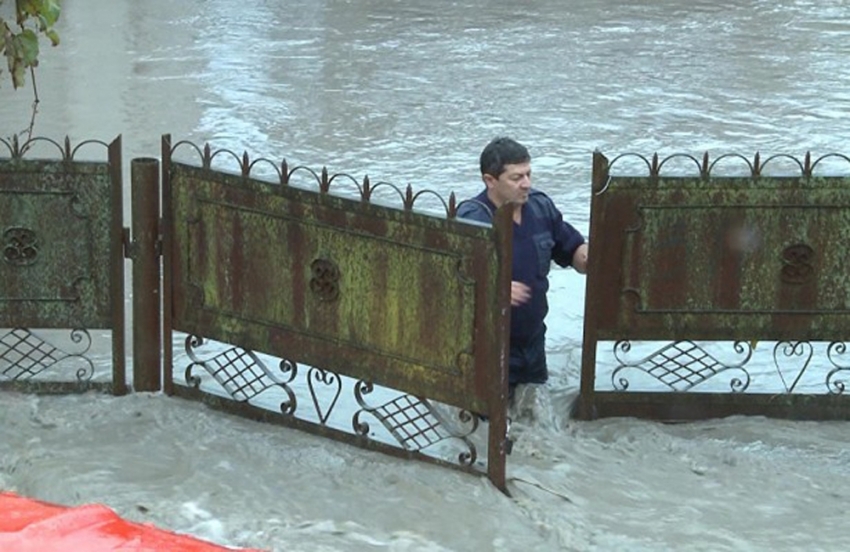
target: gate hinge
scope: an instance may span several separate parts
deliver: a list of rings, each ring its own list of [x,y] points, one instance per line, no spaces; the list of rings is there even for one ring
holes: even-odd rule
[[[123,255],[125,259],[133,259],[136,254],[137,246],[135,242],[131,242],[130,228],[124,227],[122,232],[123,250]]]
[[[131,232],[128,227],[124,227],[122,233],[123,251],[123,255],[125,259],[135,260],[138,256],[140,247],[138,241],[131,238]],[[161,236],[158,236],[156,241],[154,244],[155,257],[161,257],[163,249],[163,241]]]

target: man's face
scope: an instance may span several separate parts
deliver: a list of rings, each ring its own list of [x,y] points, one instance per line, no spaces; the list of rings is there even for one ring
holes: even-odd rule
[[[508,202],[523,204],[527,202],[531,186],[531,172],[530,161],[525,163],[505,165],[504,170],[497,178],[487,174],[483,175],[483,179],[488,189],[488,196],[497,208]]]

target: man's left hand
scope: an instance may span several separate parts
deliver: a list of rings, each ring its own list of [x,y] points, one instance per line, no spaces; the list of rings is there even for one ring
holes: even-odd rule
[[[588,252],[588,244],[584,243],[576,249],[572,258],[572,266],[578,273],[584,274],[587,272]]]

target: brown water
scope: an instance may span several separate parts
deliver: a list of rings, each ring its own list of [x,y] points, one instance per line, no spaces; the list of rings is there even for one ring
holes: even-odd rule
[[[467,196],[479,190],[477,155],[494,135],[509,134],[531,146],[536,186],[548,191],[579,230],[588,230],[590,153],[728,153],[848,153],[850,104],[850,3],[835,0],[631,1],[486,0],[410,2],[382,0],[203,1],[64,0],[60,29],[63,45],[45,52],[37,77],[41,101],[36,133],[75,140],[124,138],[124,159],[158,155],[160,134],[320,168]],[[845,502],[850,493],[846,424],[804,424],[751,418],[667,427],[624,419],[579,424],[564,417],[578,382],[584,280],[570,271],[555,270],[552,283],[548,350],[553,377],[547,388],[527,398],[515,425],[518,442],[509,464],[512,500],[491,489],[487,481],[415,463],[404,463],[298,433],[232,419],[158,395],[139,395],[120,399],[0,397],[0,487],[63,503],[106,502],[124,515],[231,544],[287,550],[841,550],[847,547]],[[15,92],[0,82],[0,135],[7,136],[27,126],[31,89]]]

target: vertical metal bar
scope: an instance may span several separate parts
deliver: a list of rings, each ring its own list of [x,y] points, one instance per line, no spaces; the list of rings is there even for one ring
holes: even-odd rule
[[[126,369],[126,343],[125,294],[123,204],[122,140],[120,134],[108,147],[108,161],[112,187],[111,192],[110,259],[110,296],[112,320],[112,392],[116,395],[123,395],[127,392]]]
[[[594,152],[593,160],[591,212],[589,237],[592,243],[589,247],[586,283],[584,325],[582,352],[582,364],[578,405],[576,415],[581,419],[588,420],[596,418],[595,399],[594,395],[596,362],[597,336],[597,324],[596,299],[600,292],[598,282],[601,266],[601,257],[593,254],[593,248],[604,247],[605,241],[600,225],[598,207],[601,203],[598,195],[604,192],[609,177],[608,159],[599,152]]]
[[[496,213],[493,219],[493,226],[495,230],[498,262],[497,291],[498,302],[493,307],[494,324],[495,330],[489,350],[493,351],[493,374],[488,378],[489,392],[489,404],[498,406],[490,413],[488,444],[488,476],[492,483],[503,492],[507,492],[506,483],[507,425],[508,377],[510,333],[510,295],[512,271],[512,252],[513,211],[512,206],[502,206]]]
[[[173,335],[172,328],[173,312],[172,303],[173,299],[172,276],[173,227],[171,173],[171,135],[162,135],[161,144],[162,174],[161,178],[162,188],[162,217],[161,222],[162,248],[162,266],[163,270],[162,289],[163,294],[162,309],[163,353],[163,391],[169,395],[173,394]]]
[[[162,349],[160,315],[161,311],[160,290],[159,241],[159,161],[154,158],[138,158],[132,160],[131,167],[132,220],[133,298],[133,386],[135,391],[157,391],[161,389],[160,359]]]

